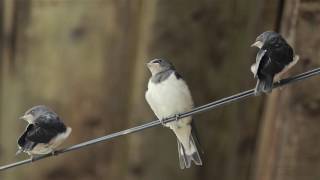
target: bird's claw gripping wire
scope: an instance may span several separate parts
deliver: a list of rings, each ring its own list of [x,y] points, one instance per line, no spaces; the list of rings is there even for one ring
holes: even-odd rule
[[[182,114],[178,113],[174,115],[175,119],[175,121],[178,121],[180,119],[181,115]],[[166,120],[163,118],[159,118],[160,123],[161,123],[164,127],[166,123],[164,121]]]
[[[165,126],[164,118],[159,118],[160,123],[164,126]]]
[[[57,156],[59,154],[58,151],[54,150],[52,150],[51,153],[52,156]]]
[[[281,80],[276,81],[279,85],[281,82]],[[279,87],[280,92],[284,87]]]
[[[180,119],[181,115],[182,114],[178,113],[176,114],[175,115],[175,121],[178,121]]]
[[[33,163],[35,161],[36,157],[35,158],[32,154],[31,157],[31,163]]]

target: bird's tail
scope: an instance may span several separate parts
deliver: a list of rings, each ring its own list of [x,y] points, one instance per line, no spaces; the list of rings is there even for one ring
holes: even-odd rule
[[[196,129],[192,128],[192,132],[190,136],[190,142],[189,140],[190,150],[188,153],[181,142],[177,139],[178,146],[178,150],[180,167],[182,169],[191,167],[191,161],[193,161],[195,165],[197,165],[201,166],[202,164],[202,162],[198,149],[201,150],[199,142],[195,132],[195,130]]]
[[[272,91],[273,85],[273,77],[271,76],[267,76],[266,78],[262,79],[258,79],[255,89],[255,95],[258,95],[262,93],[262,92],[265,93],[270,93]]]

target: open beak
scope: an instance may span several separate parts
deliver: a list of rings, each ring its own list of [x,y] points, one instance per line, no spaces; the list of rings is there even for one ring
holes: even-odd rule
[[[258,41],[254,42],[251,46],[252,47],[257,47],[261,49],[263,45],[264,44],[260,41]]]

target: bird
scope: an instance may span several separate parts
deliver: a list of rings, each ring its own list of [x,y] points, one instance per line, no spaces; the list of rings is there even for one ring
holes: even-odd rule
[[[28,122],[28,124],[25,130],[18,140],[18,150],[16,154],[17,155],[23,152],[28,154],[33,159],[35,155],[47,154],[51,153],[53,155],[57,155],[56,148],[64,142],[69,136],[71,134],[72,128],[65,125],[57,114],[45,105],[39,105],[33,107],[25,112],[25,114],[18,119],[24,120]]]
[[[200,145],[195,128],[194,122],[192,122],[192,117],[179,118],[180,113],[191,110],[194,106],[193,100],[188,86],[181,76],[176,70],[172,63],[163,59],[155,59],[146,64],[151,73],[151,76],[148,82],[148,87],[144,97],[157,117],[164,126],[168,127],[173,131],[177,138],[180,169],[191,168],[191,160],[196,165],[202,166],[202,161],[199,153]],[[171,122],[164,124],[162,119],[171,116],[176,116],[176,121]]]
[[[265,31],[257,37],[255,41],[250,47],[258,47],[259,49],[256,56],[256,61],[251,67],[251,71],[257,80],[256,86],[254,92],[256,96],[262,93],[270,93],[272,90],[274,81],[278,81],[282,75],[294,66],[299,60],[299,56],[294,54],[293,49],[281,35],[275,32],[271,31]]]

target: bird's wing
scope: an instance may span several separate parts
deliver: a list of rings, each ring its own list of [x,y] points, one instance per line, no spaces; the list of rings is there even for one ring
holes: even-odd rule
[[[48,143],[49,141],[60,133],[65,131],[66,129],[65,125],[59,120],[57,119],[51,119],[54,118],[58,118],[57,116],[51,117],[53,116],[43,115],[39,117],[38,117],[35,122],[34,128],[28,132],[26,138],[31,141],[39,143]]]
[[[31,131],[34,127],[34,125],[33,124],[29,124],[26,128],[24,132],[19,138],[17,142],[19,146],[23,149],[25,149],[28,145],[27,146],[28,142],[28,140],[27,142],[26,137],[29,131]],[[32,142],[31,144],[33,144]]]
[[[47,143],[58,134],[56,131],[52,130],[45,129],[38,126],[39,127],[35,127],[33,130],[28,132],[26,138],[27,139],[34,142],[39,143]]]
[[[255,79],[258,73],[259,68],[262,61],[266,60],[268,57],[266,55],[267,50],[264,50],[262,49],[258,51],[256,58],[256,63],[251,66],[251,70],[254,75]]]
[[[192,128],[191,132],[195,142],[195,144],[197,147],[198,151],[200,151],[201,153],[205,153],[204,152],[201,146],[199,138],[197,129],[195,125],[195,122],[193,121],[191,121],[191,128]]]
[[[48,113],[43,115],[42,115],[38,117],[35,121],[35,125],[36,124],[42,128],[50,130],[54,130],[58,132],[62,132],[66,131],[66,127],[62,121],[59,118],[56,114],[52,113]]]

